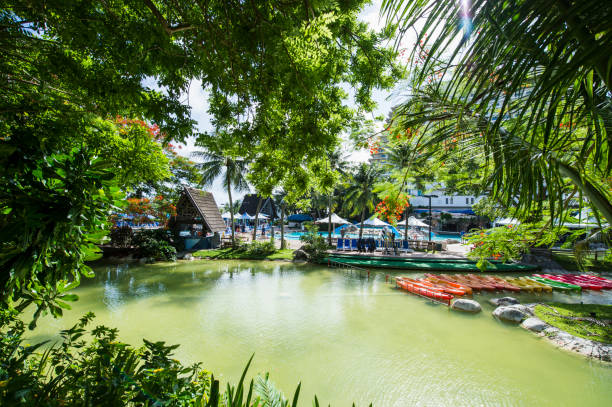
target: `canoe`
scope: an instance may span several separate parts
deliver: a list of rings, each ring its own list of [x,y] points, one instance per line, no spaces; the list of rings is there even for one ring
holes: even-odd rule
[[[437,283],[428,279],[419,279],[418,282],[426,286],[430,286],[436,288],[442,289],[443,292],[454,295],[459,296],[467,295],[467,291],[464,289],[453,287],[443,283]]]
[[[516,292],[520,292],[521,288],[518,286],[514,285],[503,279],[499,277],[493,276],[482,276],[488,281],[497,282],[497,283],[502,285],[504,290]]]
[[[519,280],[524,282],[528,284],[532,284],[538,286],[542,289],[543,292],[551,293],[552,292],[552,288],[551,286],[544,283],[529,279],[530,278],[524,277],[518,277]]]
[[[478,276],[474,274],[467,274],[466,277],[467,278],[485,285],[485,287],[489,287],[488,289],[491,291],[499,290],[503,290],[503,285],[497,282],[492,281],[485,278],[481,276]]]
[[[465,291],[467,295],[472,295],[473,291],[471,287],[444,279],[434,274],[430,274],[428,273],[424,275],[431,281],[439,285],[444,285],[455,288],[461,289]]]
[[[514,285],[519,287],[523,290],[525,291],[536,292],[540,292],[542,291],[542,287],[531,282],[523,281],[518,278],[514,277],[505,277],[505,280]]]
[[[584,281],[577,276],[570,275],[550,274],[536,274],[536,276],[548,279],[578,286],[584,289],[594,290],[599,291],[603,289],[603,285],[588,282]]]
[[[604,278],[599,276],[589,275],[583,275],[583,277],[587,277],[595,282],[599,282],[599,283],[604,285],[604,288],[608,289],[612,289],[612,280]]]
[[[494,287],[491,286],[478,281],[472,280],[463,275],[454,274],[456,275],[448,276],[453,278],[455,282],[466,285],[470,287],[474,290],[482,290],[495,291]]]
[[[427,297],[432,299],[450,304],[450,300],[454,297],[452,295],[441,292],[428,289],[424,288],[419,285],[411,283],[410,282],[400,278],[396,278],[396,284],[402,289],[415,294]]]
[[[527,278],[546,284],[550,286],[555,290],[564,291],[581,291],[581,287],[575,285],[562,282],[541,277],[535,275]]]
[[[612,282],[605,279],[598,279],[594,276],[588,275],[560,275],[566,281],[572,283],[572,281],[582,282],[596,286],[601,287],[601,289],[612,289]]]

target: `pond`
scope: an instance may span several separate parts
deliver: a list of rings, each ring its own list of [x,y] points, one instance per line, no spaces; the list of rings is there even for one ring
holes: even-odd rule
[[[237,381],[249,357],[256,353],[250,373],[269,371],[273,382],[290,398],[298,382],[302,382],[301,405],[311,405],[315,392],[323,405],[347,406],[354,401],[359,407],[373,402],[375,406],[494,406],[599,406],[612,404],[612,368],[557,349],[545,341],[517,327],[501,324],[491,317],[489,305],[478,315],[464,315],[397,290],[385,282],[385,273],[377,273],[369,280],[356,278],[323,267],[271,262],[220,262],[195,261],[169,264],[141,265],[104,265],[96,267],[96,278],[85,281],[76,291],[81,298],[62,319],[43,318],[30,341],[46,339],[61,329],[71,326],[84,313],[91,310],[98,316],[94,323],[119,328],[121,340],[140,347],[143,338],[181,344],[175,355],[184,362],[200,362],[222,380]],[[592,295],[584,301],[612,303],[611,293]],[[554,294],[546,300],[580,301],[582,297]],[[475,296],[483,305],[489,297]],[[539,299],[523,297],[524,302]]]

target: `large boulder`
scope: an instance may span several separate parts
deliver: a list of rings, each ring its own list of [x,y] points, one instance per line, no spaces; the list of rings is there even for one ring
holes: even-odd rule
[[[504,297],[500,298],[493,298],[488,301],[493,305],[497,307],[502,306],[506,306],[520,304],[520,303],[516,298],[512,297]]]
[[[493,316],[500,320],[507,322],[519,324],[529,316],[520,308],[511,306],[501,306],[496,308],[493,312]]]
[[[476,313],[480,312],[482,310],[481,306],[477,301],[466,299],[457,299],[451,304],[451,309],[463,311],[465,312]]]
[[[301,249],[297,249],[299,250],[295,250],[293,254],[293,260],[296,261],[307,261],[309,258],[308,254],[303,250]]]
[[[530,317],[526,319],[521,323],[522,327],[528,330],[538,333],[543,331],[549,327],[550,326],[538,318],[534,317]]]

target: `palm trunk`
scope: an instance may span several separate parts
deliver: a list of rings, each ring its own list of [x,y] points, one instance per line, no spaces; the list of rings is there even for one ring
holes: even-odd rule
[[[557,161],[560,173],[565,176],[571,179],[574,184],[586,195],[588,199],[603,215],[607,220],[609,224],[612,224],[612,205],[604,195],[593,185],[587,180],[582,178],[576,169],[564,163]]]
[[[407,241],[408,239],[407,233],[408,231],[408,207],[406,207],[405,210],[405,229],[404,240]]]
[[[328,243],[331,247],[332,243],[332,239],[331,235],[332,231],[332,224],[331,222],[332,218],[332,214],[331,210],[332,206],[332,193],[329,194],[328,205]]]
[[[285,208],[281,201],[281,226],[280,224],[281,230],[281,250],[285,249],[284,230],[284,222]]]
[[[262,198],[260,197],[257,208],[255,216],[254,228],[253,235],[253,241],[256,241],[256,236],[258,224],[258,216],[261,208],[262,202]]]
[[[365,207],[362,211],[361,215],[360,230],[359,235],[359,239],[361,239],[363,234],[364,221],[365,215]]]
[[[234,220],[233,207],[231,191],[231,183],[228,175],[227,181],[228,189],[227,188],[229,201],[230,211],[231,225],[231,229],[232,247],[235,247],[235,235]]]

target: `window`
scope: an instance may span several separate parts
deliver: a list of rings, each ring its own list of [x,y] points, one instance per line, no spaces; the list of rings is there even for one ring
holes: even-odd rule
[[[449,200],[447,197],[446,199],[446,204],[450,203],[449,202]]]
[[[450,200],[450,204],[453,204],[453,199],[451,196]]]
[[[474,204],[474,199],[472,196],[471,200],[471,204]]]
[[[465,200],[467,205],[468,203],[469,205],[469,198],[467,198]]]

